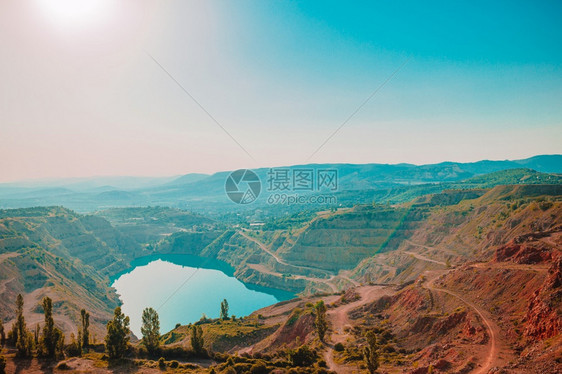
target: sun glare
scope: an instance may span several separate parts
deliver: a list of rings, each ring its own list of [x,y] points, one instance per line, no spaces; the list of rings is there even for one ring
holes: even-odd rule
[[[107,16],[110,9],[111,0],[36,0],[43,14],[52,22],[63,27],[85,27],[100,22]]]

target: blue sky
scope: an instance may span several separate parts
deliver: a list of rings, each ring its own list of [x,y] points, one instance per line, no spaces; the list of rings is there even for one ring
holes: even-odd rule
[[[0,65],[2,119],[0,145],[0,167],[3,180],[101,175],[166,175],[312,162],[395,163],[420,163],[522,158],[537,154],[561,153],[562,127],[562,34],[560,2],[501,2],[243,1],[138,1],[80,0],[70,7],[67,0],[37,0],[26,2],[3,2],[0,6],[0,47],[6,52]],[[152,54],[253,157],[241,150],[145,53]],[[407,60],[407,64],[310,160],[311,153],[385,80]]]

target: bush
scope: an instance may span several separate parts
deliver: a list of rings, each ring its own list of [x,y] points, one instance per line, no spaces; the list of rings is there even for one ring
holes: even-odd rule
[[[310,366],[314,364],[317,359],[317,352],[304,345],[295,350],[288,350],[288,358],[291,363],[295,366]]]
[[[234,369],[235,369],[237,373],[247,373],[250,369],[252,365],[248,363],[237,363],[234,365]]]
[[[292,312],[286,323],[287,326],[291,326],[295,323],[296,323],[303,311],[299,308],[295,308]]]
[[[169,368],[178,368],[179,366],[179,362],[175,360],[173,361],[171,361],[169,366],[171,367]]]
[[[76,344],[71,344],[67,346],[66,346],[65,350],[67,357],[80,357],[82,354],[80,347]]]
[[[335,351],[340,352],[344,351],[345,349],[344,345],[340,342],[335,344],[334,349]]]
[[[392,353],[396,352],[396,351],[395,347],[390,344],[386,344],[382,347],[382,351],[386,353]]]
[[[67,357],[78,357],[82,355],[82,351],[81,342],[77,341],[73,334],[71,334],[71,342],[69,345],[65,346],[65,350]],[[80,338],[81,340],[81,336],[79,334]]]
[[[160,357],[158,361],[158,366],[161,368],[165,368],[166,364],[165,359],[164,357]]]
[[[329,372],[324,368],[317,368],[314,372],[314,374],[328,374]]]
[[[194,355],[193,351],[181,346],[176,346],[168,347],[164,346],[159,349],[161,356],[169,360],[174,359],[185,360],[190,358]]]
[[[0,355],[0,374],[5,374],[6,360],[4,356],[2,355]]]
[[[213,355],[214,360],[218,361],[219,362],[226,362],[229,358],[229,356],[230,355],[219,352],[214,352]]]
[[[251,374],[267,374],[268,372],[268,370],[265,364],[266,363],[264,363],[260,361],[251,366],[250,371]]]

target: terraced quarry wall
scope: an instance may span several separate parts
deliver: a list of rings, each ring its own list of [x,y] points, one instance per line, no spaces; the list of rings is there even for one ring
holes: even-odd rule
[[[371,256],[385,248],[387,244],[397,233],[402,227],[403,221],[411,219],[415,216],[406,208],[376,207],[358,207],[349,212],[333,215],[325,218],[321,217],[314,220],[302,231],[287,238],[276,251],[285,261],[298,265],[305,265],[333,271],[353,268],[363,259]]]
[[[42,320],[42,315],[38,313],[37,306],[43,296],[52,296],[56,302],[55,315],[66,331],[74,331],[81,307],[92,311],[92,320],[93,330],[103,334],[103,324],[111,315],[111,311],[120,302],[108,283],[108,275],[126,268],[129,256],[133,256],[140,251],[139,247],[118,232],[105,220],[77,215],[63,208],[52,207],[4,211],[0,213],[0,301],[0,315],[5,320],[12,319],[14,311],[14,301],[18,293],[26,294],[25,305],[30,323]]]

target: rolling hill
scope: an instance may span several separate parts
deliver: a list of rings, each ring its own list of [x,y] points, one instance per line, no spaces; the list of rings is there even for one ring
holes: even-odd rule
[[[225,181],[230,172],[219,172],[212,175],[198,174],[188,174],[175,178],[134,178],[120,177],[79,180],[69,180],[0,184],[0,208],[14,208],[38,206],[61,205],[82,213],[115,207],[166,206],[189,210],[217,217],[227,213],[251,212],[257,204],[269,214],[278,215],[297,211],[303,208],[272,207],[267,202],[266,188],[269,168],[254,169],[262,183],[262,196],[251,206],[242,206],[232,203],[226,196],[224,190]],[[428,165],[398,164],[394,165],[384,164],[313,164],[288,166],[283,168],[287,170],[306,169],[336,169],[338,174],[338,201],[349,206],[370,201],[383,202],[403,202],[428,193],[436,193],[449,188],[475,188],[479,186],[488,188],[498,184],[529,183],[559,183],[560,177],[549,176],[559,181],[545,181],[549,173],[562,174],[562,155],[541,155],[522,160],[490,161],[481,161],[470,163],[447,162]],[[515,172],[509,177],[500,173],[509,169],[527,170],[523,173],[538,173],[538,181],[516,179]],[[494,182],[487,177],[484,182],[475,179],[469,184],[463,183],[476,177],[495,172],[500,172]]]

